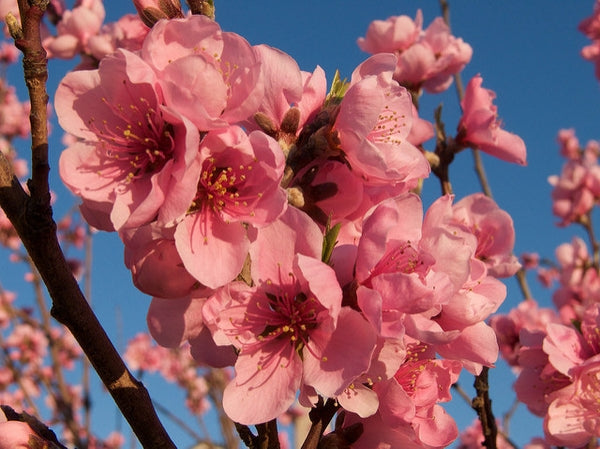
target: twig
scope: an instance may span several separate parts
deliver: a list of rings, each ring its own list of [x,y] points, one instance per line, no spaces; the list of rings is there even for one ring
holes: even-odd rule
[[[518,408],[520,402],[516,397],[511,406],[511,407],[503,416],[503,431],[507,434],[509,434],[509,431],[510,421]]]
[[[471,398],[460,385],[458,382],[453,384],[452,383],[452,387],[458,394],[467,404],[472,405],[472,400]]]
[[[88,435],[91,435],[91,398],[90,375],[90,365],[88,359],[84,357],[82,360],[82,382],[83,396],[84,418],[84,426]],[[90,228],[87,224],[85,227],[85,238],[84,242],[85,248],[84,271],[84,288],[85,296],[89,304],[92,305],[91,296],[92,287],[91,280],[92,258],[92,237]]]
[[[493,195],[485,171],[481,157],[480,150],[476,148],[472,148],[472,153],[474,161],[474,168],[481,186],[482,190],[487,197],[493,198]],[[455,78],[459,76],[458,73]]]
[[[67,387],[62,367],[59,361],[59,349],[56,341],[52,333],[51,317],[46,304],[46,300],[44,296],[40,276],[31,259],[27,256],[26,261],[33,273],[33,283],[37,305],[41,315],[41,326],[49,342],[50,358],[53,373],[58,391],[55,399],[57,408],[61,413],[67,426],[73,435],[75,446],[82,447],[84,445],[80,437],[79,427],[73,415],[72,396]]]
[[[311,409],[309,416],[312,423],[311,427],[301,449],[317,449],[322,436],[329,423],[337,411],[339,406],[334,400],[328,399],[324,404],[322,398],[319,398],[319,401],[317,405]]]
[[[155,401],[153,403],[158,412],[163,414],[169,419],[179,426],[180,428],[190,436],[197,441],[203,441],[203,438],[197,433],[184,421],[175,414],[171,412],[168,408]]]
[[[491,400],[489,396],[488,367],[483,367],[482,371],[475,379],[474,386],[478,395],[472,400],[472,406],[476,411],[479,417],[481,424],[484,437],[483,445],[488,449],[496,449],[497,435],[498,432],[496,423],[491,406]]]
[[[522,268],[520,268],[515,274],[516,279],[518,284],[520,288],[524,299],[531,299],[532,295],[526,279],[526,271]]]
[[[225,413],[222,406],[222,394],[227,382],[224,371],[221,369],[213,369],[204,377],[209,386],[208,393],[217,411],[219,421],[221,428],[221,433],[224,439],[225,447],[228,449],[237,449],[239,446],[239,442],[234,433],[234,427],[239,431],[232,421]]]

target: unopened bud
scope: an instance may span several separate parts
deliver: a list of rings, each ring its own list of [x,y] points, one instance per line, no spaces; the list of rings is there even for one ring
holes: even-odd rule
[[[183,18],[184,16],[179,0],[133,0],[138,14],[143,22],[150,28],[159,20],[164,19]]]

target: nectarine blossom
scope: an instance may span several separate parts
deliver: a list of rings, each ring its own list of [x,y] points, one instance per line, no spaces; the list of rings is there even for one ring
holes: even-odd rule
[[[404,86],[416,92],[422,88],[431,93],[438,93],[447,89],[452,82],[452,75],[458,73],[470,61],[472,54],[472,48],[461,39],[450,34],[450,30],[441,17],[436,18],[426,29],[422,30],[423,17],[419,9],[414,21],[407,16],[399,16],[391,17],[384,21],[374,21],[369,25],[366,38],[359,38],[357,43],[362,50],[372,54],[381,53],[395,53],[398,57],[394,73],[394,79]]]
[[[275,141],[263,133],[256,131],[247,136],[242,128],[233,126],[219,130],[210,131],[203,140],[200,147],[201,172],[193,190],[186,214],[178,224],[174,236],[177,249],[185,267],[200,283],[211,288],[217,288],[233,280],[241,270],[250,244],[248,231],[253,232],[254,226],[261,227],[276,220],[284,211],[287,204],[285,192],[279,186],[284,170],[283,154]]]
[[[526,165],[526,148],[522,139],[518,136],[501,129],[501,124],[497,117],[497,108],[493,103],[495,92],[481,87],[483,80],[480,75],[476,75],[469,82],[466,88],[464,97],[461,102],[463,114],[458,125],[458,133],[455,140],[459,145],[474,146],[491,155],[506,161],[522,165]]]
[[[218,24],[205,16],[194,15],[181,19],[162,20],[156,23],[146,37],[140,55],[156,71],[167,104],[189,118],[199,130],[204,131],[226,127],[230,124],[235,124],[250,117],[256,112],[264,94],[264,88],[261,78],[260,61],[248,42],[239,35],[229,32],[222,32]]]
[[[157,218],[165,225],[180,217],[186,210],[194,195],[191,187],[196,185],[200,170],[198,155],[199,135],[189,120],[165,106],[155,73],[138,55],[121,49],[111,56],[103,59],[98,70],[70,72],[62,81],[57,90],[55,106],[61,126],[79,139],[62,153],[59,167],[62,178],[66,185],[83,200],[82,210],[88,222],[99,229],[108,230],[136,227],[149,223]]]

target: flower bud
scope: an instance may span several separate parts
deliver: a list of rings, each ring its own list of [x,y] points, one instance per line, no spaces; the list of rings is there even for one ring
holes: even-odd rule
[[[159,20],[162,19],[183,18],[184,17],[180,2],[179,0],[134,0],[134,4],[142,21],[150,28]]]

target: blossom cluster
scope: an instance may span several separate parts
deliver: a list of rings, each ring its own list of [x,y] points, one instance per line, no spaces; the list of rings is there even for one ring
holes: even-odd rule
[[[252,46],[239,35],[224,31],[207,17],[141,7],[142,17],[151,28],[131,39],[100,59],[97,69],[83,67],[66,75],[56,91],[55,107],[60,124],[72,137],[59,162],[63,182],[82,200],[81,212],[93,228],[118,232],[125,247],[125,262],[138,289],[154,297],[146,317],[153,337],[163,347],[176,348],[188,342],[194,359],[202,366],[235,368],[235,374],[223,392],[223,408],[238,424],[258,424],[278,418],[297,400],[308,408],[329,398],[345,410],[344,428],[362,422],[364,430],[353,447],[445,447],[458,436],[455,422],[438,403],[446,402],[462,368],[476,374],[495,363],[498,351],[495,333],[485,322],[507,296],[500,278],[513,275],[521,266],[512,254],[514,231],[511,217],[481,193],[458,200],[445,194],[427,208],[413,191],[431,171],[422,143],[433,136],[432,125],[418,117],[411,92],[444,90],[470,58],[470,47],[453,36],[440,18],[423,31],[419,12],[415,23],[403,18],[409,29],[405,47],[378,49],[380,29],[370,28],[365,41],[373,55],[356,68],[347,82],[336,75],[328,92],[324,70],[302,71],[290,55],[266,45]],[[512,162],[525,163],[525,147],[520,138],[499,128],[492,92],[481,88],[481,76],[470,83],[453,149],[478,148]],[[426,72],[403,78],[400,68],[410,52],[428,63]]]
[[[598,400],[600,393],[600,285],[598,250],[589,251],[584,240],[575,236],[571,243],[563,243],[556,250],[556,264],[546,269],[539,267],[542,280],[549,288],[556,279],[559,285],[553,292],[552,298],[555,308],[540,307],[534,299],[529,298],[507,314],[492,316],[491,323],[498,337],[501,354],[517,375],[514,387],[518,399],[525,404],[530,412],[544,419],[544,444],[568,447],[581,447],[591,443],[600,436]],[[559,227],[574,223],[581,224],[591,231],[591,213],[596,203],[596,195],[593,191],[598,144],[592,140],[582,149],[573,130],[560,130],[558,137],[561,155],[567,160],[561,176],[554,176],[549,179],[553,187],[554,213],[560,218]],[[579,171],[585,173],[580,183],[572,174]],[[528,268],[537,268],[539,260],[531,259]]]

